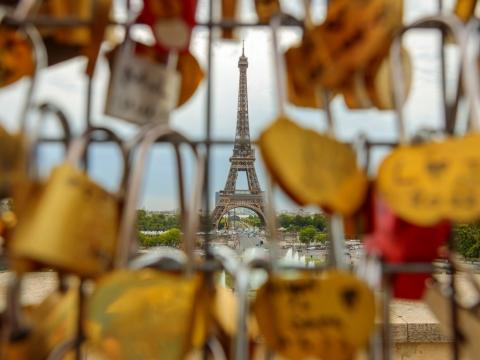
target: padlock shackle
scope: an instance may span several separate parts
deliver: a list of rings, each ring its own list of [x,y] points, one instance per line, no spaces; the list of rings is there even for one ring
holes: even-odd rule
[[[73,351],[78,344],[80,340],[76,337],[75,337],[63,341],[56,345],[52,350],[48,356],[46,360],[61,360],[65,358],[69,352]]]
[[[169,249],[162,249],[159,251],[151,252],[143,254],[133,259],[129,263],[128,268],[134,270],[138,270],[147,268],[151,268],[159,270],[182,271],[186,266],[188,260],[184,252],[178,249]]]
[[[21,288],[23,276],[22,274],[13,273],[7,285],[6,298],[6,311],[5,309],[7,332],[10,340],[14,340],[17,337],[25,336],[28,331],[25,320],[23,319],[21,305]]]
[[[231,248],[225,245],[209,245],[209,254],[216,260],[221,264],[223,269],[235,278],[238,269],[240,265],[240,261],[237,259],[237,255],[235,251]]]
[[[307,30],[311,30],[313,27],[314,26],[313,21],[311,15],[311,10],[310,8],[311,4],[311,0],[302,0],[302,4],[304,11],[304,23],[305,27]]]
[[[123,214],[120,226],[117,254],[115,258],[115,268],[124,268],[127,266],[131,245],[131,239],[135,237],[136,211],[145,170],[145,163],[153,145],[160,140],[167,140],[173,145],[176,156],[180,205],[183,207],[183,212],[181,222],[184,238],[185,251],[189,260],[187,266],[190,266],[193,262],[193,252],[195,244],[194,239],[199,225],[198,210],[200,207],[204,177],[204,159],[202,154],[198,152],[196,146],[182,134],[172,129],[166,125],[162,124],[152,127],[147,127],[139,139],[139,146],[137,152],[137,158],[128,181],[128,186]],[[187,143],[195,155],[197,162],[197,170],[193,180],[192,199],[188,208],[185,205],[185,197],[183,177],[183,163],[179,147],[180,142]]]
[[[426,25],[448,31],[460,49],[460,56],[463,57],[464,49],[464,32],[462,23],[455,16],[447,15],[436,15],[425,17],[413,22],[410,25],[404,26],[395,33],[390,48],[390,74],[393,86],[393,100],[394,106],[397,116],[397,124],[399,136],[399,143],[404,144],[408,143],[408,138],[406,132],[404,114],[404,105],[406,100],[403,65],[401,59],[401,42],[404,35],[410,30],[418,28],[424,28]],[[459,77],[463,75],[461,61],[458,70]]]
[[[26,127],[27,115],[33,105],[33,97],[38,80],[38,75],[41,69],[45,68],[47,65],[47,52],[41,36],[35,27],[31,25],[25,25],[17,29],[24,33],[31,46],[33,51],[34,69],[33,73],[30,76],[30,83],[28,87],[24,102],[19,118],[19,128],[21,132],[24,132]],[[2,17],[0,17],[0,25],[2,21]]]
[[[34,69],[33,74],[29,77],[31,78],[29,87],[28,87],[24,105],[20,115],[20,131],[24,132],[26,125],[26,117],[33,103],[33,95],[36,87],[38,75],[41,69],[46,68],[47,64],[47,53],[45,45],[40,34],[34,26],[28,24],[18,28],[18,30],[23,32],[26,36],[27,40],[29,41],[33,51]],[[40,0],[21,0],[14,9],[12,15],[17,21],[23,21],[29,14],[33,8],[39,4]],[[0,25],[7,14],[3,12],[0,16]]]
[[[277,104],[276,103],[277,113],[277,117],[285,116],[286,106],[287,101],[286,82],[285,73],[286,69],[284,60],[279,48],[278,33],[281,24],[283,13],[278,13],[271,17],[270,21],[270,25],[272,33],[272,50],[273,56],[275,81]]]
[[[36,106],[40,113],[39,121],[37,122],[35,130],[35,136],[31,139],[29,139],[28,150],[29,156],[28,163],[29,169],[33,179],[38,179],[38,162],[36,158],[37,156],[40,134],[40,126],[44,125],[48,114],[52,114],[60,126],[63,134],[62,143],[66,152],[68,151],[72,138],[72,134],[69,122],[64,112],[57,106],[51,103],[46,102]]]
[[[51,114],[55,116],[55,118],[58,122],[61,128],[63,133],[62,142],[65,148],[68,149],[72,139],[72,133],[69,120],[64,112],[56,105],[48,102],[44,102],[38,105],[38,109],[41,115],[40,120],[43,123],[47,114]],[[40,136],[37,134],[37,138]]]
[[[278,37],[278,33],[284,14],[280,12],[271,17],[270,24],[272,32],[272,52],[273,52],[275,84],[277,97],[277,103],[276,105],[278,117],[286,116],[287,93],[286,86],[286,69],[284,57],[280,52]],[[330,100],[331,96],[329,91],[318,86],[315,88],[315,94],[319,108],[321,103],[323,103],[326,121],[327,123],[327,134],[332,137],[334,137],[334,122],[330,105]],[[305,18],[307,29],[312,26],[308,4],[309,0],[304,0]]]
[[[73,141],[69,147],[66,157],[66,162],[70,163],[75,166],[83,157],[88,149],[88,147],[91,143],[92,136],[96,133],[102,133],[105,135],[105,139],[110,141],[116,144],[120,151],[122,159],[123,173],[117,195],[122,199],[126,191],[129,169],[128,153],[120,137],[111,129],[104,127],[90,127],[78,138]]]
[[[478,67],[479,46],[478,46],[480,22],[478,19],[473,17],[467,25],[467,30],[463,60],[463,65],[464,69],[462,78],[468,103],[470,109],[469,128],[474,131],[480,131],[480,88],[478,82],[478,78],[479,74]],[[470,50],[472,43],[474,47],[473,51]],[[473,37],[474,41],[469,41]]]

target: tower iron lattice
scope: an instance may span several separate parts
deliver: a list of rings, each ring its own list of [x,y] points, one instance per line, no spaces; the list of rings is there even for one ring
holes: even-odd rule
[[[265,218],[264,195],[260,187],[255,168],[255,151],[251,145],[249,127],[247,82],[247,77],[248,59],[245,55],[244,46],[242,46],[242,54],[239,59],[238,66],[240,74],[239,79],[239,87],[237,113],[236,131],[233,154],[230,158],[230,168],[224,190],[220,191],[212,217],[213,228],[217,229],[220,221],[223,216],[231,210],[237,208],[246,208],[255,212],[265,224]],[[239,172],[245,172],[248,184],[248,190],[236,190],[236,184]]]

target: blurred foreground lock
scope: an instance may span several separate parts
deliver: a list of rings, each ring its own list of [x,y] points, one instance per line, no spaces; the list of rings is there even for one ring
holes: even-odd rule
[[[374,317],[375,311],[374,296],[370,289],[360,280],[353,275],[342,271],[332,270],[316,275],[309,274],[286,276],[270,275],[269,279],[258,291],[253,307],[258,323],[260,331],[269,347],[289,359],[302,359],[312,357],[326,359],[352,359],[357,350],[367,345],[370,334],[374,327]]]
[[[12,237],[11,252],[12,257],[18,259],[26,259],[67,272],[77,274],[83,277],[94,277],[111,268],[118,234],[119,219],[121,211],[123,187],[124,181],[118,194],[111,194],[89,178],[88,174],[77,168],[75,164],[79,159],[85,148],[88,137],[95,132],[106,133],[111,139],[119,141],[111,131],[101,128],[92,128],[70,148],[66,162],[53,170],[37,203],[21,221]],[[127,172],[126,159],[122,146],[119,142],[124,158],[124,172]]]
[[[90,341],[111,360],[170,359],[181,359],[193,345],[195,333],[195,311],[201,311],[201,298],[200,294],[202,282],[201,276],[185,277],[181,275],[170,274],[149,269],[137,271],[117,271],[106,276],[101,279],[87,305],[87,313],[86,330]]]
[[[377,193],[374,197],[373,231],[365,236],[365,246],[368,253],[378,256],[387,263],[431,262],[439,257],[439,250],[441,246],[446,244],[450,235],[451,223],[447,221],[443,221],[437,224],[429,226],[421,226],[410,223],[398,217],[381,198]],[[416,273],[412,274],[393,274],[393,294],[395,298],[418,299],[422,297],[425,287],[425,280],[431,276],[426,273]]]
[[[179,73],[175,70],[176,66],[171,68],[147,58],[135,55],[135,43],[127,40],[116,53],[113,65],[105,111],[107,115],[119,118],[141,125],[163,122],[168,122],[168,115],[177,105],[180,89],[181,79]]]

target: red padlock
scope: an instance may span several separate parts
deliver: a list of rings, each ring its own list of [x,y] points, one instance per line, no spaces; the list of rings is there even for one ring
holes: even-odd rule
[[[373,228],[371,233],[365,236],[365,249],[367,253],[378,256],[386,263],[400,263],[431,262],[439,257],[439,248],[448,242],[452,224],[448,221],[443,221],[433,226],[420,226],[412,224],[398,217],[385,202],[377,192],[374,196]],[[425,280],[430,277],[429,273],[411,273],[407,274],[396,274],[392,275],[393,287],[393,296],[397,298],[410,299],[421,299],[425,286]]]
[[[156,42],[156,47],[161,54],[172,50],[183,52],[188,50],[191,32],[195,24],[195,16],[197,0],[144,0],[144,6],[137,19],[138,23],[146,24],[150,26],[154,35]]]

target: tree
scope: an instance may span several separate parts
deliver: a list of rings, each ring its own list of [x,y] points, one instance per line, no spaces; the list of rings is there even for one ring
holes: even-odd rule
[[[308,244],[314,241],[316,234],[317,236],[317,231],[315,227],[311,225],[305,227],[300,230],[299,237],[301,242],[304,243]]]
[[[146,247],[157,246],[167,246],[178,247],[180,244],[182,239],[181,232],[178,228],[172,228],[158,235],[148,235],[141,233],[138,234],[139,241],[141,245]]]
[[[315,236],[315,242],[325,243],[326,242],[328,237],[327,233],[323,232],[317,232],[317,234]]]
[[[161,234],[160,235],[163,244],[162,245],[168,246],[172,246],[176,247],[180,245],[181,241],[181,233],[179,229],[177,228],[173,228]]]
[[[137,226],[140,231],[165,231],[174,228],[180,228],[180,216],[177,214],[169,215],[148,211],[140,208],[137,212]]]
[[[285,229],[292,225],[293,221],[293,216],[286,214],[280,214],[277,220],[279,225]]]
[[[462,255],[466,258],[472,259],[475,258],[480,258],[480,224],[460,224],[455,226],[453,232],[455,249]]]
[[[250,225],[251,226],[255,227],[259,227],[263,224],[262,223],[260,219],[257,215],[249,215],[248,217],[244,219],[244,222]]]
[[[327,229],[327,220],[324,214],[314,214],[312,217],[312,225],[315,226],[316,229],[321,232],[325,232]]]

